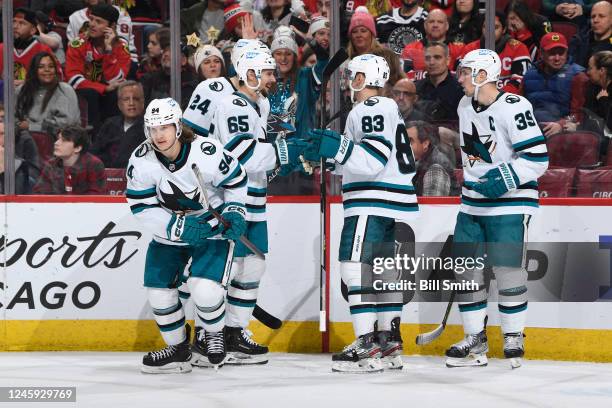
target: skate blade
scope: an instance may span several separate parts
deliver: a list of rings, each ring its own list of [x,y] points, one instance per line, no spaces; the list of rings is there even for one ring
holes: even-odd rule
[[[522,366],[522,358],[518,357],[514,358],[509,358],[510,362],[511,368],[514,369],[518,368]]]
[[[263,365],[268,363],[268,359],[266,355],[248,355],[243,353],[237,352],[229,352],[225,364],[232,365]]]
[[[358,362],[336,361],[332,363],[332,372],[352,374],[379,373],[384,371],[384,367],[382,362],[380,358],[368,358]]]
[[[488,360],[486,354],[471,354],[464,358],[459,358],[447,357],[446,362],[446,366],[450,368],[462,367],[483,366],[487,366]]]
[[[390,356],[384,357],[381,359],[383,364],[384,369],[398,370],[402,370],[403,368],[403,361],[401,357],[402,356],[396,355],[398,356]]]
[[[187,362],[177,362],[168,364],[162,367],[149,366],[143,365],[141,367],[141,372],[145,374],[185,374],[191,372],[192,368],[191,364],[188,360]]]

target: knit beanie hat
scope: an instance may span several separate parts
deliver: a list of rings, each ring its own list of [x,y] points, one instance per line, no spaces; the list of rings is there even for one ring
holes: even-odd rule
[[[277,37],[272,41],[270,49],[273,52],[280,49],[287,49],[291,50],[294,54],[298,55],[298,47],[296,41],[290,36],[282,35]]]
[[[106,4],[101,3],[91,8],[90,14],[104,19],[108,21],[110,25],[117,22],[119,17],[119,11],[113,6]]]
[[[330,28],[329,20],[324,17],[320,16],[314,18],[309,26],[308,35],[312,37],[318,31],[325,28]]]
[[[222,54],[220,50],[214,46],[209,44],[198,47],[193,56],[195,69],[198,70],[202,62],[211,56],[215,56],[220,59],[223,66],[224,64],[224,59]]]
[[[237,2],[228,2],[224,10],[224,22],[226,31],[230,33],[234,31],[238,24],[240,17],[248,14],[244,7]]]
[[[348,33],[350,34],[356,27],[363,26],[367,28],[372,34],[375,38],[377,35],[375,23],[373,16],[369,13],[367,8],[364,6],[358,6],[351,18]]]

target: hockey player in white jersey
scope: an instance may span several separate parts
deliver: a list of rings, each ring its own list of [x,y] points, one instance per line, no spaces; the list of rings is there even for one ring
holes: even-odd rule
[[[210,78],[204,81],[200,82],[192,94],[188,106],[184,111],[183,122],[191,128],[197,134],[203,136],[208,136],[214,112],[217,105],[223,98],[236,92],[239,84],[239,78],[235,77],[228,77]],[[258,50],[265,52],[271,53],[268,47],[259,40],[240,39],[234,46],[232,50],[231,59],[232,65],[235,67],[239,58],[247,51]],[[270,110],[267,98],[259,98],[257,102],[262,113],[262,119],[266,120]],[[196,52],[200,52],[200,47]]]
[[[247,211],[247,237],[265,254],[268,250],[266,207],[267,172],[281,165],[294,166],[299,160],[299,156],[305,146],[304,142],[281,139],[273,143],[266,143],[265,127],[267,112],[261,112],[259,100],[267,97],[268,93],[275,83],[275,60],[266,52],[256,50],[247,52],[240,56],[235,66],[239,82],[237,91],[219,101],[212,120],[210,137],[219,140],[245,168],[249,178],[246,207]],[[228,287],[226,325],[225,330],[228,354],[228,364],[262,364],[267,362],[268,347],[257,344],[246,329],[256,303],[259,284],[265,269],[265,260],[258,258],[247,248],[240,243],[236,243],[232,273],[232,278]]]
[[[148,373],[182,373],[191,371],[189,333],[177,288],[183,280],[183,273],[190,259],[188,283],[199,319],[204,323],[208,359],[212,365],[222,365],[226,357],[225,343],[223,333],[225,310],[225,292],[233,251],[233,244],[230,240],[236,240],[246,231],[245,210],[247,175],[241,164],[228,153],[218,141],[194,136],[190,131],[182,129],[180,105],[171,98],[153,100],[147,107],[144,119],[146,140],[132,153],[127,170],[127,199],[133,214],[154,235],[147,251],[144,279],[154,316],[167,347],[147,354],[143,359],[142,371]],[[231,226],[225,228],[219,224],[205,206],[204,195],[211,207],[218,209]],[[198,167],[205,181],[205,192],[201,187],[192,169],[194,165]]]
[[[348,297],[356,340],[339,353],[332,356],[332,370],[342,372],[381,372],[385,366],[389,368],[401,368],[401,356],[402,346],[399,331],[399,319],[403,305],[401,293],[391,302],[380,294],[370,295],[367,287],[372,285],[373,272],[372,267],[375,257],[393,257],[395,221],[408,222],[415,219],[418,211],[417,200],[412,182],[415,172],[415,162],[402,116],[396,103],[391,99],[380,95],[389,77],[389,67],[385,59],[371,54],[365,54],[352,59],[348,65],[352,98],[356,103],[348,116],[344,135],[328,129],[315,129],[309,133],[312,146],[305,151],[310,158],[314,152],[341,165],[344,217],[344,223],[340,243],[341,276],[348,287]],[[387,244],[377,248],[380,242]]]
[[[527,305],[527,277],[524,255],[529,220],[538,208],[538,192],[537,179],[547,170],[548,158],[545,139],[535,120],[531,104],[521,96],[498,91],[495,85],[501,70],[500,58],[493,50],[479,49],[470,52],[463,58],[459,71],[459,81],[465,93],[458,108],[464,178],[460,209],[455,227],[453,250],[455,256],[472,257],[483,257],[486,251],[486,261],[493,269],[497,283],[501,327],[504,338],[504,356],[510,359],[513,368],[519,366],[524,352],[523,340]],[[475,281],[479,286],[478,290],[457,293],[457,298],[466,338],[448,348],[446,363],[448,367],[486,365],[488,346],[486,332],[487,295],[483,269],[474,269],[455,276],[458,281]]]

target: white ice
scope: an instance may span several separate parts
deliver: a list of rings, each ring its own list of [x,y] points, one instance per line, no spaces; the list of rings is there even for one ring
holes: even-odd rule
[[[511,371],[508,361],[491,359],[488,367],[447,369],[440,357],[404,356],[404,370],[377,374],[340,374],[330,372],[330,355],[315,355],[271,353],[269,365],[235,367],[225,366],[218,371],[194,368],[192,373],[169,375],[146,375],[139,372],[142,353],[41,352],[37,353],[0,353],[0,386],[75,386],[77,390],[77,403],[36,403],[0,403],[0,407],[87,407],[206,408],[225,407],[248,408],[324,408],[329,407],[366,408],[483,407],[582,407],[612,407],[612,364],[540,361],[524,361],[523,367]]]

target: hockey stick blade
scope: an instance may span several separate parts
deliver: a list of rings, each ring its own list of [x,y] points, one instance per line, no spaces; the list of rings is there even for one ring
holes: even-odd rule
[[[282,325],[282,321],[264,310],[258,305],[256,305],[253,311],[253,316],[263,324],[269,328],[274,330],[279,329]]]
[[[444,330],[453,305],[456,292],[454,290],[451,294],[442,322],[437,328],[430,332],[425,333],[417,335],[415,341],[417,345],[425,345],[433,341],[439,337]]]

